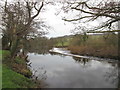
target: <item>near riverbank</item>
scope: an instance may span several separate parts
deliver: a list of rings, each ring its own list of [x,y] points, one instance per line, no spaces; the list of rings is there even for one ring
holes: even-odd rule
[[[28,68],[26,63],[27,63],[26,61],[21,59],[22,58],[16,57],[16,59],[14,60],[10,60],[9,58],[10,52],[5,50],[1,50],[0,52],[0,56],[2,56],[2,63],[3,61],[2,68],[2,88],[40,88],[40,82],[32,79],[31,76],[32,78],[32,73],[29,68]]]

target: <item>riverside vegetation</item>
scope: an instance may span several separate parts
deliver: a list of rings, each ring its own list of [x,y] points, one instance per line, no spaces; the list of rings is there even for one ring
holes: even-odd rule
[[[44,28],[40,26],[40,27],[37,25],[42,21],[40,20],[35,20],[36,17],[40,14],[42,9],[44,5],[44,1],[36,2],[29,2],[28,0],[26,1],[21,2],[19,1],[15,2],[1,1],[3,4],[0,3],[1,4],[0,9],[1,7],[1,14],[2,20],[1,24],[2,34],[2,50],[1,52],[3,56],[2,60],[3,64],[3,88],[29,88],[40,87],[38,80],[37,82],[36,80],[34,84],[34,80],[30,79],[32,77],[32,73],[27,66],[27,62],[28,62],[27,58],[27,54],[26,54],[24,49],[27,44],[28,44],[29,39],[28,37],[32,38],[33,37],[40,36],[46,33],[46,32],[42,30],[38,30],[38,28]],[[42,23],[42,25],[47,26]],[[32,12],[35,11],[35,13]]]
[[[67,47],[67,49],[68,49],[72,52],[70,53],[82,55],[94,56],[106,58],[112,58],[117,59],[119,57],[118,52],[118,34],[112,33],[103,33],[105,34],[101,34],[87,35],[88,34],[84,35],[80,34],[68,36],[61,37],[61,39],[59,38],[55,38],[54,41],[55,43],[56,41],[55,46],[56,47]]]
[[[2,86],[3,90],[5,88],[36,88],[40,87],[40,82],[32,79],[33,78],[29,78],[32,77],[32,73],[29,69],[26,64],[26,61],[25,60],[21,60],[19,57],[15,57],[17,58],[13,61],[9,62],[9,60],[10,52],[6,50],[1,50],[0,52],[0,56],[2,56],[2,63],[3,61],[2,68]]]

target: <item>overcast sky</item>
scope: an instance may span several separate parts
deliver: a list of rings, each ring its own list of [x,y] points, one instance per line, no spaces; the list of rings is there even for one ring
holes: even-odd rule
[[[74,16],[72,15],[76,13],[63,14],[65,13],[61,11],[60,14],[56,15],[54,14],[58,12],[61,7],[61,5],[59,4],[56,5],[49,5],[46,7],[44,8],[46,8],[45,12],[42,12],[40,18],[41,18],[45,21],[46,21],[48,25],[52,27],[53,28],[49,30],[49,34],[45,35],[48,37],[57,37],[67,35],[73,34],[74,33],[71,33],[71,29],[72,31],[75,27],[75,24],[71,23],[72,22],[67,22],[63,20],[62,21],[62,17],[66,16],[66,14],[68,18],[69,17]],[[91,28],[89,27],[97,26],[99,24],[98,21],[94,21],[86,24],[83,24],[83,26],[87,27]]]
[[[48,25],[52,27],[53,28],[49,30],[49,34],[45,35],[48,37],[55,37],[67,35],[73,34],[71,32],[72,29],[74,29],[74,24],[67,22],[66,23],[63,19],[62,21],[62,16],[64,16],[63,13],[61,13],[57,15],[56,14],[58,10],[59,12],[60,6],[56,6],[50,5],[46,7],[48,8],[44,11],[46,12],[42,12],[40,18],[44,18],[42,19],[47,22]]]

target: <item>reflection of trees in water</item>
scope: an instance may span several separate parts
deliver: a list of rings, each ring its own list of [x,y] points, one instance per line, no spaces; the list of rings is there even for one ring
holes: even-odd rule
[[[118,88],[119,88],[119,90],[120,90],[120,61],[118,61],[118,64],[117,63],[118,67],[117,67],[117,70],[118,70]],[[119,59],[118,59],[119,60]]]
[[[120,75],[119,70],[120,66],[120,62],[115,63],[114,64],[112,63],[108,63],[110,64],[114,67],[110,68],[109,69],[106,73],[105,78],[106,76],[106,81],[107,81],[113,84],[118,88],[120,88]],[[115,89],[118,90],[120,89]]]
[[[42,86],[42,87],[46,87],[47,85],[46,83],[43,82],[47,79],[47,75],[46,72],[48,72],[44,69],[45,67],[38,67],[37,69],[31,68],[32,72],[33,75],[32,75],[32,78],[33,80],[36,80],[36,83],[39,83],[41,87]],[[40,82],[37,82],[39,80]],[[42,82],[42,83],[41,83]]]
[[[56,55],[60,56],[64,58],[66,55],[61,54],[54,52],[48,52],[52,55]]]
[[[110,83],[115,85],[116,87],[120,88],[120,68],[119,70],[120,66],[120,61],[119,63],[115,62],[111,62],[101,61],[99,62],[104,63],[110,64],[111,67],[110,67],[108,71],[106,71],[106,74],[104,76],[107,82],[111,82]],[[89,63],[90,59],[83,58],[73,57],[74,60],[79,63],[83,64],[84,66],[88,66],[88,61]]]
[[[117,88],[118,82],[118,70],[115,66],[115,68],[110,68],[108,72],[107,70],[105,77],[106,77],[106,81],[112,83],[110,84],[114,84]]]
[[[52,55],[60,55],[58,53],[54,52],[48,52]]]
[[[85,58],[75,57],[74,56],[72,57],[76,62],[81,63],[84,65],[86,65],[87,62],[89,62],[89,59]]]
[[[109,70],[105,72],[107,73],[103,76],[105,77],[107,82],[111,82],[110,83],[115,85],[116,87],[120,87],[119,85],[120,81],[118,75],[119,77],[119,73],[118,73],[120,66],[118,63],[118,61],[101,61],[101,63],[106,63],[110,65],[109,69],[107,69]]]

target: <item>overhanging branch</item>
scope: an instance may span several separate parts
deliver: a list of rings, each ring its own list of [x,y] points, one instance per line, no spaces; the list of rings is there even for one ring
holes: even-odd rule
[[[44,4],[43,1],[40,7],[37,11],[37,13],[31,18],[33,19],[38,16]]]
[[[81,19],[93,17],[94,16],[84,16],[86,17],[82,17],[74,19],[63,19],[64,21],[68,21],[69,22],[81,20]]]

